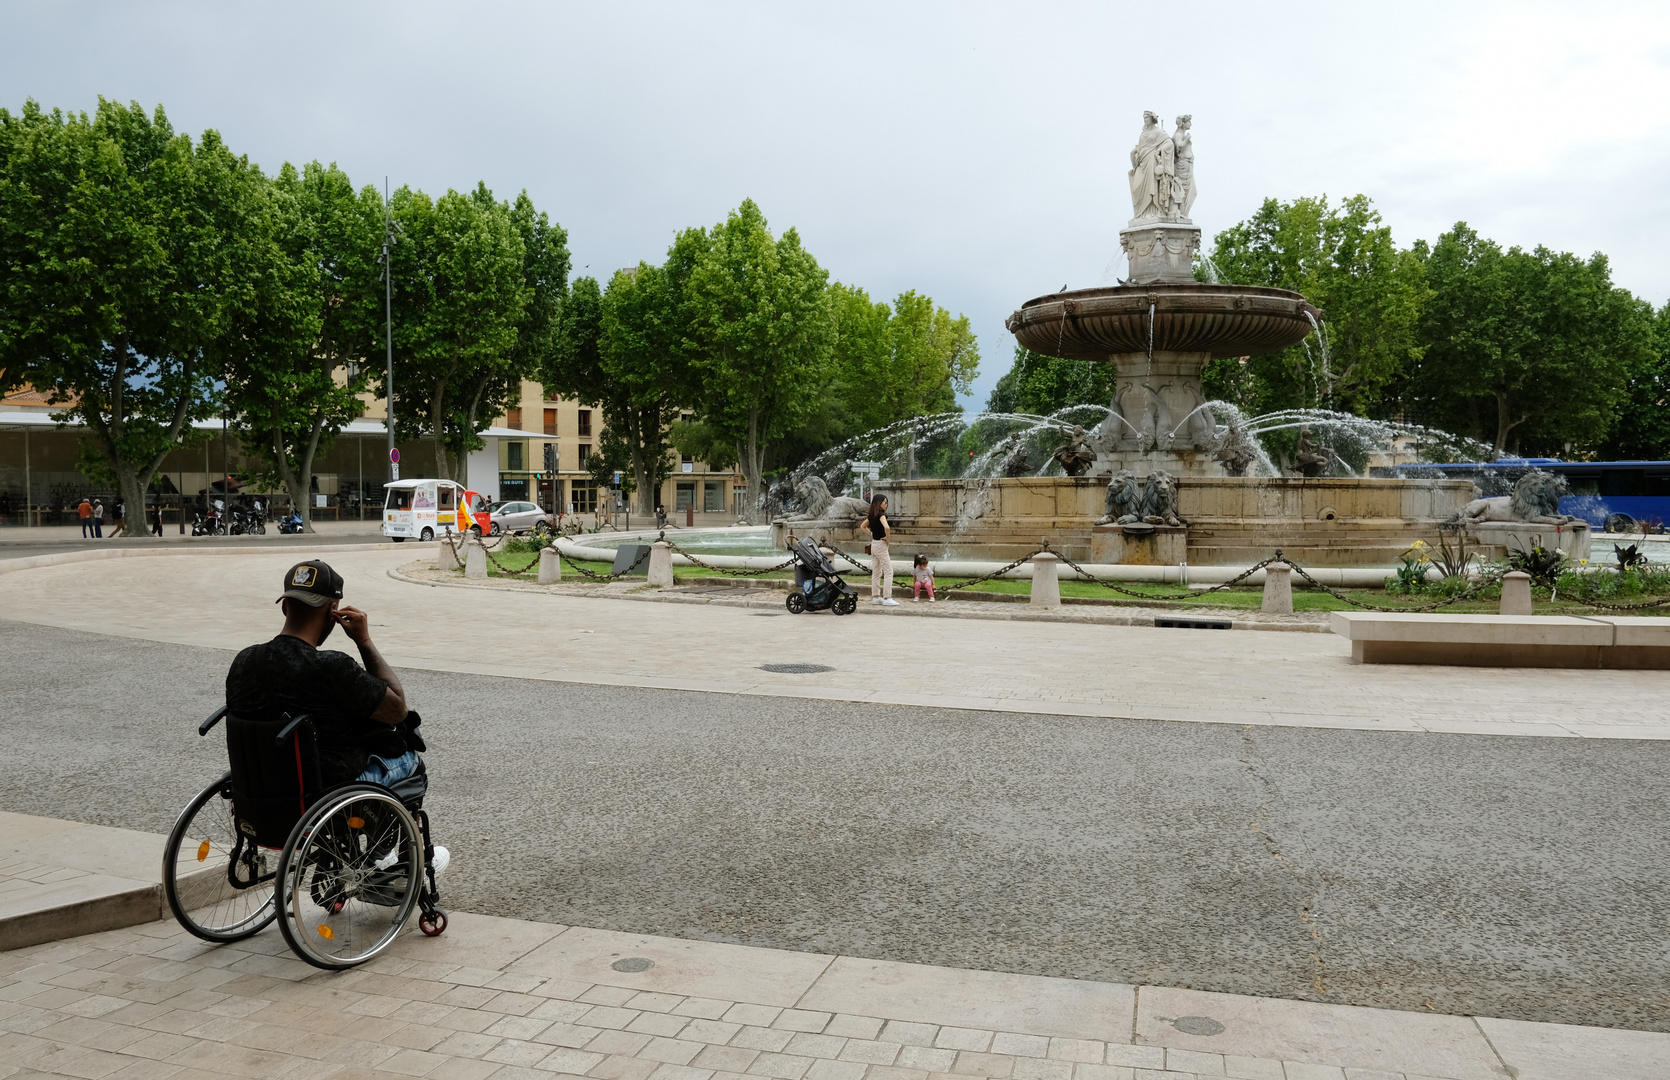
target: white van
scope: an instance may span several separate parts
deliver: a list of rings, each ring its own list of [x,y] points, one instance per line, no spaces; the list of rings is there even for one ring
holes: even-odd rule
[[[421,478],[395,481],[384,485],[386,492],[382,534],[398,542],[414,537],[422,541],[431,541],[439,534],[461,533],[474,530],[482,534],[490,529],[488,503],[484,496],[451,480]]]

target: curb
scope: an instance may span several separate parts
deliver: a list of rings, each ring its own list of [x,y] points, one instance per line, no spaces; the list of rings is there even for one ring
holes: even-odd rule
[[[8,951],[82,935],[125,928],[171,917],[159,883],[18,914],[0,917],[0,951]]]
[[[253,551],[241,545],[218,545],[193,548],[172,543],[168,549],[156,550],[129,547],[74,551],[9,559],[0,558],[0,574],[36,568],[88,561],[100,561],[108,559],[213,554],[263,554],[267,551]],[[306,547],[308,553],[367,551],[405,549],[405,544],[383,543],[361,544],[330,544]]]
[[[980,604],[980,610],[951,611],[949,606],[926,608],[903,607],[889,611],[875,611],[861,605],[860,611],[896,617],[951,618],[993,621],[1017,621],[1155,627],[1155,618],[1175,618],[1185,613],[1177,608],[1168,616],[1077,614],[1055,609],[1060,613],[993,611]],[[779,608],[782,604],[774,597],[764,604],[751,598],[721,598],[640,592],[606,595],[578,592],[555,594],[536,586],[531,589],[511,590],[591,599],[690,604],[745,608]],[[1328,625],[1321,623],[1271,623],[1231,618],[1231,629],[1291,633],[1329,633]],[[397,581],[421,586],[503,591],[505,586],[467,582],[428,581],[405,575],[398,569],[389,569],[388,576]]]

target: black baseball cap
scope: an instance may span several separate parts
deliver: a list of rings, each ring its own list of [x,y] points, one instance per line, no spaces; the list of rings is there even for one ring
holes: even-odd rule
[[[296,599],[315,607],[325,606],[332,600],[340,600],[343,595],[343,578],[322,560],[309,560],[294,565],[285,573],[284,590],[278,600],[286,598]]]

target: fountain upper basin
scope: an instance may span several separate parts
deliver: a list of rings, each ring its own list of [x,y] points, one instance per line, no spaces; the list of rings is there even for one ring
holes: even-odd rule
[[[1067,291],[1030,299],[1005,322],[1007,327],[1024,347],[1044,355],[1104,362],[1115,356],[1150,352],[1150,307],[1153,311],[1152,352],[1207,354],[1217,358],[1267,354],[1298,344],[1313,329],[1312,318],[1320,320],[1323,313],[1294,291],[1237,285],[1194,283],[1107,287]]]

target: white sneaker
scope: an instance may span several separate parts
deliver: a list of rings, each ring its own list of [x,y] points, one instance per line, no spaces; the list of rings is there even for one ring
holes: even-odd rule
[[[872,599],[872,603],[876,604],[880,604],[884,603],[884,598],[879,596]]]
[[[899,606],[899,601],[889,598],[884,598],[881,602],[883,606]]]
[[[450,863],[450,852],[446,847],[437,845],[433,849],[432,865],[434,873],[437,878],[444,873]]]
[[[913,603],[917,603],[920,602],[920,597],[913,597]]]
[[[930,603],[936,602],[936,598],[932,596],[928,597]]]

